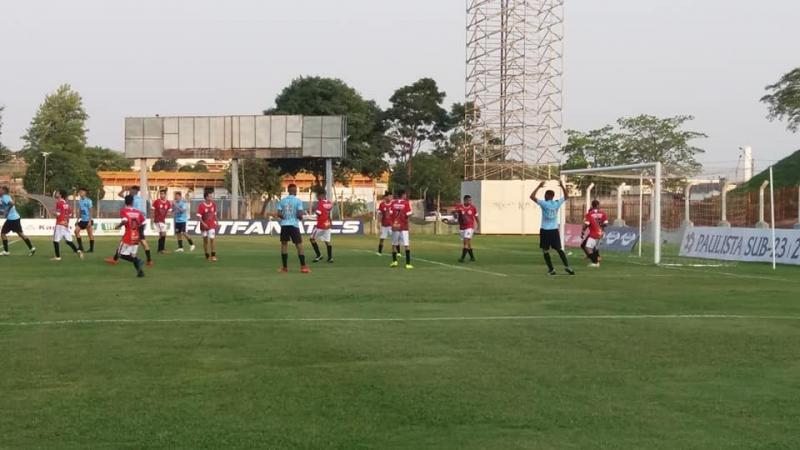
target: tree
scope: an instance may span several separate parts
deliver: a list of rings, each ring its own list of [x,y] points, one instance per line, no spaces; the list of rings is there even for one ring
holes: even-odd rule
[[[152,171],[178,171],[178,165],[177,160],[173,159],[159,159],[152,167]]]
[[[76,189],[83,187],[93,196],[102,190],[102,183],[95,170],[90,167],[82,157],[69,152],[60,151],[51,153],[47,159],[46,187],[44,185],[44,193],[49,194],[58,189],[65,189],[72,192]],[[42,193],[43,181],[42,182],[44,159],[41,155],[28,165],[23,181],[23,186],[28,193]]]
[[[97,171],[125,171],[130,170],[132,164],[131,160],[127,159],[122,153],[103,147],[95,146],[86,148],[84,153],[90,167]]]
[[[12,158],[12,154],[2,143],[0,140],[0,164],[4,163],[8,161]],[[3,123],[2,118],[2,114],[5,107],[0,105],[0,138],[2,135],[2,127]]]
[[[442,106],[446,93],[439,90],[435,80],[428,78],[423,78],[412,84],[402,87],[396,90],[390,99],[392,105],[386,112],[386,119],[389,137],[395,148],[395,156],[399,157],[401,161],[406,163],[407,179],[411,181],[413,174],[413,156],[420,150],[424,144],[436,144],[443,139],[448,126],[448,113]]]
[[[407,189],[410,197],[415,198],[421,198],[427,195],[430,198],[439,194],[444,201],[454,201],[458,199],[460,192],[461,170],[454,166],[454,161],[441,153],[433,153],[421,152],[414,155],[412,161],[416,166],[409,181],[405,162],[398,162],[395,166],[390,181],[391,190]]]
[[[336,162],[335,169],[338,178],[345,178],[349,172],[356,172],[367,176],[378,177],[389,168],[384,158],[391,148],[383,127],[381,110],[374,101],[367,101],[354,89],[339,79],[316,77],[301,77],[292,81],[275,99],[275,107],[264,111],[265,114],[340,115],[347,116],[347,159]],[[324,172],[324,162],[320,160],[282,160],[272,162],[284,173],[296,174],[303,169],[316,175],[318,183]]]
[[[800,66],[784,75],[781,78],[777,83],[767,86],[766,90],[772,92],[761,98],[761,101],[767,104],[769,109],[768,117],[771,121],[776,120],[787,120],[787,129],[793,132],[800,130]]]
[[[240,188],[244,196],[247,196],[249,206],[265,197],[267,201],[279,196],[282,190],[282,177],[279,168],[266,159],[248,158],[239,160],[239,178]],[[225,184],[229,192],[231,191],[231,167],[226,171]]]
[[[177,170],[180,172],[188,172],[205,173],[209,172],[207,166],[203,162],[199,162],[194,165],[189,164],[182,166]]]

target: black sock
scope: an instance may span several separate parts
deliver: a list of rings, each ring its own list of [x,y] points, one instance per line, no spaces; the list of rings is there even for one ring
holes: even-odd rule
[[[468,252],[468,249],[464,248],[462,248],[461,260],[465,259],[466,256]]]
[[[395,263],[397,260],[397,253],[396,249],[393,248],[392,254],[392,258]]]
[[[303,254],[299,255],[298,255],[301,267],[306,265],[305,259],[305,255]]]
[[[318,244],[315,242],[311,242],[312,246],[313,249],[316,255],[316,257],[320,257],[321,255],[321,253]]]
[[[211,252],[211,256],[214,257],[216,257],[216,252]]]
[[[67,241],[69,240],[65,241],[68,247],[70,247],[74,253],[76,253],[78,252],[78,248],[76,247],[72,241]]]
[[[90,239],[90,248],[89,252],[94,252],[95,242],[95,240],[94,239]]]
[[[133,257],[129,255],[122,255],[121,258],[132,263],[138,272],[140,270],[140,266],[141,262],[138,258]]]
[[[54,245],[55,257],[58,258],[61,256],[60,253],[60,247],[59,242],[53,242]]]
[[[409,265],[411,264],[411,252],[408,248],[407,250],[406,248],[405,253],[406,264]]]
[[[181,249],[183,248],[183,241],[182,239],[178,239],[177,244],[178,242],[178,248]]]
[[[3,249],[5,252],[8,252],[9,244],[8,246],[8,241],[7,239],[3,239],[2,241]]]
[[[78,248],[82,251],[84,250],[83,245],[82,238],[80,237],[77,238]]]
[[[114,262],[115,261],[118,261],[120,258],[119,248],[118,248],[113,257]]]
[[[590,257],[592,262],[596,264],[598,263],[599,259],[599,251],[598,251],[595,249],[591,255]]]
[[[327,256],[328,260],[332,260],[332,256],[333,252],[332,245],[328,244],[326,244],[327,252]]]
[[[384,245],[382,241],[380,243],[379,241],[378,252],[382,254]]]
[[[152,259],[151,258],[151,250],[147,249],[149,250],[145,250],[147,260],[149,263]]]
[[[190,246],[194,245],[192,240],[187,236],[187,238],[186,239]]]
[[[569,263],[568,263],[566,255],[564,251],[560,249],[557,250],[557,251],[562,262],[565,267],[569,267]]]
[[[544,255],[544,259],[549,270],[549,271],[553,271],[554,270],[551,257],[549,253],[550,252],[545,252]]]
[[[165,247],[166,237],[160,236],[158,242],[158,250],[159,252],[163,252],[165,249]]]
[[[26,238],[24,239],[23,239],[27,246],[30,251],[33,247],[32,243],[31,243],[30,239]]]
[[[470,248],[469,247],[468,252],[470,256],[471,260],[475,260],[474,253],[473,254],[473,250],[474,249]]]
[[[281,253],[282,264],[283,268],[287,268],[288,264],[288,254],[286,253]]]
[[[209,259],[210,255],[207,251],[205,254],[205,258],[208,259]]]

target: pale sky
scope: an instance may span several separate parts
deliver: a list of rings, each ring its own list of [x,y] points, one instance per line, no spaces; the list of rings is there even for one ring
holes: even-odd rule
[[[448,103],[464,100],[465,0],[0,0],[0,104],[6,105],[2,141],[15,151],[23,144],[20,138],[45,95],[62,83],[69,83],[82,94],[89,115],[89,143],[122,149],[124,117],[140,115],[255,114],[272,105],[276,94],[297,75],[336,76],[385,107],[394,89],[426,75],[435,79],[448,94]],[[621,116],[645,113],[658,115],[691,114],[697,117],[693,127],[712,136],[699,144],[708,150],[701,160],[711,167],[735,167],[739,146],[751,145],[760,168],[800,148],[800,136],[786,132],[784,124],[767,122],[765,106],[759,102],[764,87],[800,63],[800,0],[566,0],[565,127],[582,130],[603,126]]]

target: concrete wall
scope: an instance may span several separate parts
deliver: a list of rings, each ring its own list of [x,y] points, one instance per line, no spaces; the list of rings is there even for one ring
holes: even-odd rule
[[[512,180],[508,181],[490,180],[483,181],[468,181],[462,182],[461,191],[462,195],[471,195],[478,210],[481,224],[481,234],[538,234],[541,223],[541,210],[529,197],[540,181],[536,180]],[[562,195],[557,181],[549,181],[538,195],[543,199],[545,190],[550,189],[556,191],[556,198]]]

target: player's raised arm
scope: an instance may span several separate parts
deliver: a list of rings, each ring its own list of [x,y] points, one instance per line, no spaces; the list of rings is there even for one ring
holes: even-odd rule
[[[545,181],[541,181],[540,183],[531,194],[530,197],[531,200],[538,203],[537,193],[544,187],[545,183]]]

